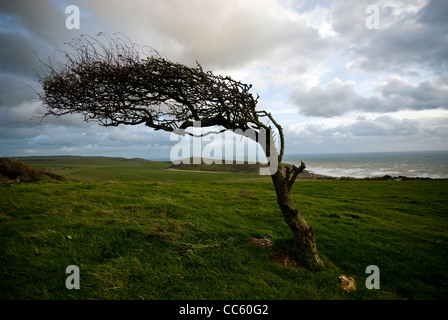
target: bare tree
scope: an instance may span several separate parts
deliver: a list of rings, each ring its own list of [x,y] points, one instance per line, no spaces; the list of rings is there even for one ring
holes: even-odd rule
[[[298,167],[282,163],[285,145],[283,130],[268,111],[256,110],[258,99],[248,92],[252,86],[234,80],[227,76],[215,75],[209,71],[204,71],[199,63],[194,67],[190,67],[170,61],[153,50],[148,54],[124,37],[116,38],[104,35],[106,41],[100,41],[96,38],[84,36],[70,43],[72,50],[64,53],[64,62],[55,65],[51,62],[43,63],[39,78],[44,90],[38,95],[46,110],[45,116],[60,116],[70,114],[82,114],[85,121],[95,121],[104,126],[133,125],[143,124],[156,130],[162,130],[177,133],[181,129],[192,127],[195,121],[201,121],[201,127],[211,129],[201,135],[218,132],[240,129],[238,133],[249,129],[255,131],[255,136],[251,138],[258,142],[261,135],[269,137],[262,146],[268,159],[276,159],[279,169],[271,175],[276,191],[278,204],[294,237],[293,251],[307,267],[312,268],[324,264],[317,254],[315,233],[299,212],[291,195],[291,189],[297,177],[305,168],[304,162]],[[279,152],[273,141],[274,135],[279,138]]]

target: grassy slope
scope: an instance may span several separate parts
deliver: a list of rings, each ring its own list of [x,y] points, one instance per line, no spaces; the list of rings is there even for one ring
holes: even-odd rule
[[[0,202],[0,299],[306,299],[447,299],[448,207],[448,181],[325,181],[299,180],[294,187],[294,196],[305,218],[315,229],[318,240],[318,249],[326,264],[326,268],[314,274],[306,270],[290,268],[272,262],[272,251],[255,246],[249,240],[251,236],[269,238],[279,247],[287,247],[291,236],[276,204],[274,190],[269,178],[253,174],[176,172],[164,170],[168,163],[102,158],[85,158],[60,157],[27,159],[36,166],[57,168],[53,171],[79,181],[22,184],[12,187],[1,187]],[[381,272],[381,290],[367,290],[364,284],[366,266],[378,265]],[[73,264],[80,268],[81,290],[65,289],[65,267]],[[358,292],[345,295],[336,279],[342,274],[354,277],[358,286]]]

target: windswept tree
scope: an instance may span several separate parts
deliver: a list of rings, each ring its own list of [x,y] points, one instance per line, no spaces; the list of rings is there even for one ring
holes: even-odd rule
[[[285,145],[283,129],[268,112],[256,109],[259,96],[255,97],[249,92],[252,86],[234,80],[227,76],[216,75],[209,71],[204,71],[199,62],[194,68],[172,62],[153,50],[149,54],[125,38],[113,38],[104,34],[106,40],[100,41],[96,38],[84,36],[70,43],[72,51],[64,53],[64,62],[56,64],[44,63],[39,78],[44,90],[38,95],[46,110],[45,116],[54,116],[58,117],[69,114],[82,114],[85,121],[96,121],[103,126],[134,125],[143,124],[154,129],[183,134],[193,134],[186,130],[199,120],[202,128],[209,128],[202,135],[230,130],[234,132],[245,132],[250,129],[255,134],[247,136],[261,144],[268,160],[277,164],[271,175],[277,196],[277,201],[286,222],[292,232],[294,240],[293,251],[309,269],[324,264],[317,254],[315,233],[312,227],[308,225],[296,206],[291,194],[292,187],[297,177],[305,168],[303,160],[299,167],[282,163]],[[278,149],[274,142],[273,136],[278,137]]]

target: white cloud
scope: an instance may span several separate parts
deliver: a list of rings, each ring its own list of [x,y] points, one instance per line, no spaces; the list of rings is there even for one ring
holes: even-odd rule
[[[307,19],[307,25],[318,30],[319,34],[324,38],[329,38],[336,37],[337,33],[333,30],[333,26],[329,18],[330,11],[328,8],[324,8],[317,6],[312,10],[308,11],[303,14]]]
[[[260,59],[281,58],[292,53],[298,57],[312,57],[325,46],[316,29],[308,27],[306,18],[282,5],[282,2],[271,0],[230,0],[204,1],[200,0],[186,1],[170,0],[134,1],[132,6],[123,6],[122,0],[88,2],[84,4],[89,10],[107,18],[105,25],[110,30],[117,29],[117,21],[124,30],[118,30],[133,35],[132,40],[153,46],[171,58],[189,64],[199,61],[206,67],[231,69],[251,64]]]

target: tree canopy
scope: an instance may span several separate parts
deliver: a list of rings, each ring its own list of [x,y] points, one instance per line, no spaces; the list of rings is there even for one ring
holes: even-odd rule
[[[256,110],[258,98],[249,92],[252,86],[235,80],[228,76],[215,75],[210,71],[205,71],[197,61],[194,68],[170,61],[153,49],[148,53],[125,38],[113,38],[103,33],[106,42],[86,35],[69,43],[72,50],[64,53],[65,63],[55,64],[45,63],[39,78],[44,90],[40,98],[46,108],[44,117],[49,115],[58,116],[69,114],[83,114],[85,121],[97,121],[104,126],[132,125],[143,124],[156,130],[173,131],[191,127],[195,121],[201,121],[201,127],[218,127],[220,132],[237,129],[244,130],[251,129],[258,133],[263,130],[273,135],[271,123],[280,139],[279,163],[283,155],[284,139],[282,128],[268,112]]]

